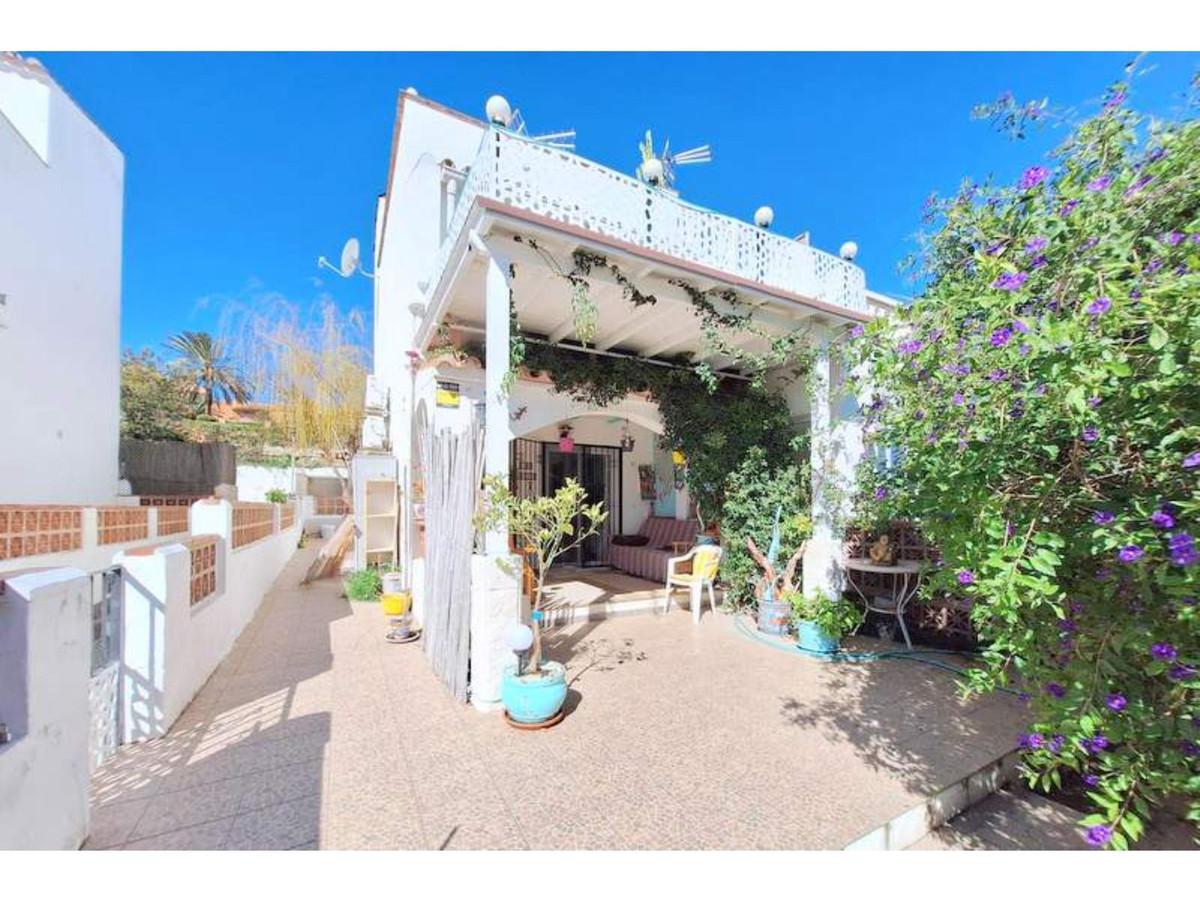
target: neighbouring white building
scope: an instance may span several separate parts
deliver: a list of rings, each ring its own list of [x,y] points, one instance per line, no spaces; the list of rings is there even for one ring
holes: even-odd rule
[[[119,149],[35,60],[4,52],[0,56],[0,503],[98,503],[112,500],[118,489],[121,258],[122,244],[124,159]]]
[[[890,299],[868,290],[851,246],[841,258],[769,230],[770,211],[761,210],[758,225],[691,205],[664,183],[624,174],[517,130],[501,97],[488,102],[488,123],[424,99],[410,89],[399,97],[386,193],[378,199],[375,233],[375,341],[363,444],[368,451],[356,461],[355,511],[360,518],[359,564],[386,562],[389,546],[408,573],[420,615],[434,578],[424,540],[432,513],[426,497],[440,463],[423,459],[421,433],[466,429],[472,420],[483,422],[483,470],[506,476],[516,492],[550,493],[572,475],[610,510],[611,525],[572,562],[579,567],[610,564],[608,541],[612,534],[637,532],[648,516],[688,519],[690,502],[674,477],[669,449],[661,447],[662,421],[652,400],[632,396],[603,408],[591,408],[554,391],[546,379],[523,374],[508,382],[511,325],[516,323],[527,340],[604,355],[629,356],[666,365],[684,351],[734,380],[737,361],[709,350],[683,281],[699,291],[733,291],[761,329],[776,335],[807,327],[817,350],[818,389],[812,401],[798,386],[787,391],[790,410],[813,435],[813,474],[850,473],[861,451],[855,399],[846,397],[827,350],[830,339],[895,307]],[[513,659],[503,640],[504,630],[523,613],[519,587],[501,564],[511,555],[506,534],[484,536],[470,564],[470,690],[472,702],[484,710],[496,706],[502,668]],[[821,499],[814,498],[815,534],[804,563],[806,588],[835,583],[840,542]],[[605,258],[587,277],[595,314],[594,336],[582,343],[570,283],[562,277],[579,249]],[[618,273],[657,300],[635,308]],[[387,479],[395,479],[399,521],[389,518]],[[743,339],[748,351],[767,347],[761,334]],[[653,474],[654,492],[640,491],[648,474]],[[447,354],[449,343],[477,352]],[[371,485],[383,485],[385,494],[372,501]],[[564,429],[573,441],[559,444]]]

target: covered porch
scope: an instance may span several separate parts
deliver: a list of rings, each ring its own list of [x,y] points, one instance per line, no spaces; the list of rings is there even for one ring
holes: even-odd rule
[[[573,621],[584,612],[653,605],[653,586],[661,587],[668,555],[702,531],[684,480],[670,462],[673,449],[653,392],[617,391],[603,398],[565,386],[539,367],[547,358],[648,368],[656,373],[681,373],[695,380],[695,395],[705,395],[704,384],[766,382],[785,402],[795,430],[809,435],[813,476],[812,531],[803,566],[804,588],[840,591],[840,537],[834,534],[834,508],[847,493],[823,491],[827,483],[844,490],[861,451],[856,404],[848,398],[832,347],[849,328],[875,315],[856,266],[807,245],[687,204],[670,195],[606,170],[607,188],[584,185],[576,197],[561,183],[562,204],[514,187],[534,170],[554,170],[565,179],[594,178],[574,157],[531,148],[526,140],[498,129],[485,135],[479,156],[465,172],[443,165],[444,235],[420,303],[411,304],[414,368],[411,422],[401,422],[400,447],[412,447],[415,432],[482,428],[482,472],[504,478],[517,495],[548,495],[568,476],[586,485],[590,501],[603,500],[610,517],[603,531],[568,562],[579,570],[559,586],[561,616]],[[502,642],[505,630],[526,613],[509,536],[497,530],[482,537],[472,567],[470,694],[477,708],[497,706],[501,671],[513,658]],[[646,531],[652,547],[619,563],[618,569],[644,583],[588,575],[613,564],[613,537]],[[618,223],[599,209],[589,216],[568,203],[609,194],[651,218]],[[748,360],[771,360],[780,347],[805,349],[805,378],[799,378],[786,353],[769,370]],[[678,523],[679,536],[646,527],[657,518]],[[423,576],[421,561],[413,560],[413,573]]]

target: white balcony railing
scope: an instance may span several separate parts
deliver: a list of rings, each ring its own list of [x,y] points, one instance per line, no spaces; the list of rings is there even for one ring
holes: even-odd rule
[[[490,129],[458,192],[458,200],[430,276],[430,291],[436,291],[453,248],[476,198],[485,197],[560,222],[774,288],[858,312],[867,312],[864,272],[858,267],[835,256],[727,216],[692,205],[640,181],[569,152],[551,148],[506,131]]]

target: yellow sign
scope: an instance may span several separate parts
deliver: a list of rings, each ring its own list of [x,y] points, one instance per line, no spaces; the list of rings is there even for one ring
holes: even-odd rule
[[[460,404],[460,387],[458,383],[442,381],[438,381],[436,390],[435,401],[437,407],[450,408],[458,408]]]

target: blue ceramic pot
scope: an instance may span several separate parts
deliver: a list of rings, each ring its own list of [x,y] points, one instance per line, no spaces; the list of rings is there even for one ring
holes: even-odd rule
[[[504,670],[501,690],[502,702],[510,718],[520,723],[536,724],[549,720],[560,711],[565,701],[567,690],[564,665],[551,661],[543,664],[539,673],[535,675],[518,676],[516,664]]]
[[[839,647],[838,641],[827,634],[814,621],[796,620],[797,643],[800,648],[807,651],[828,654],[835,653]]]

